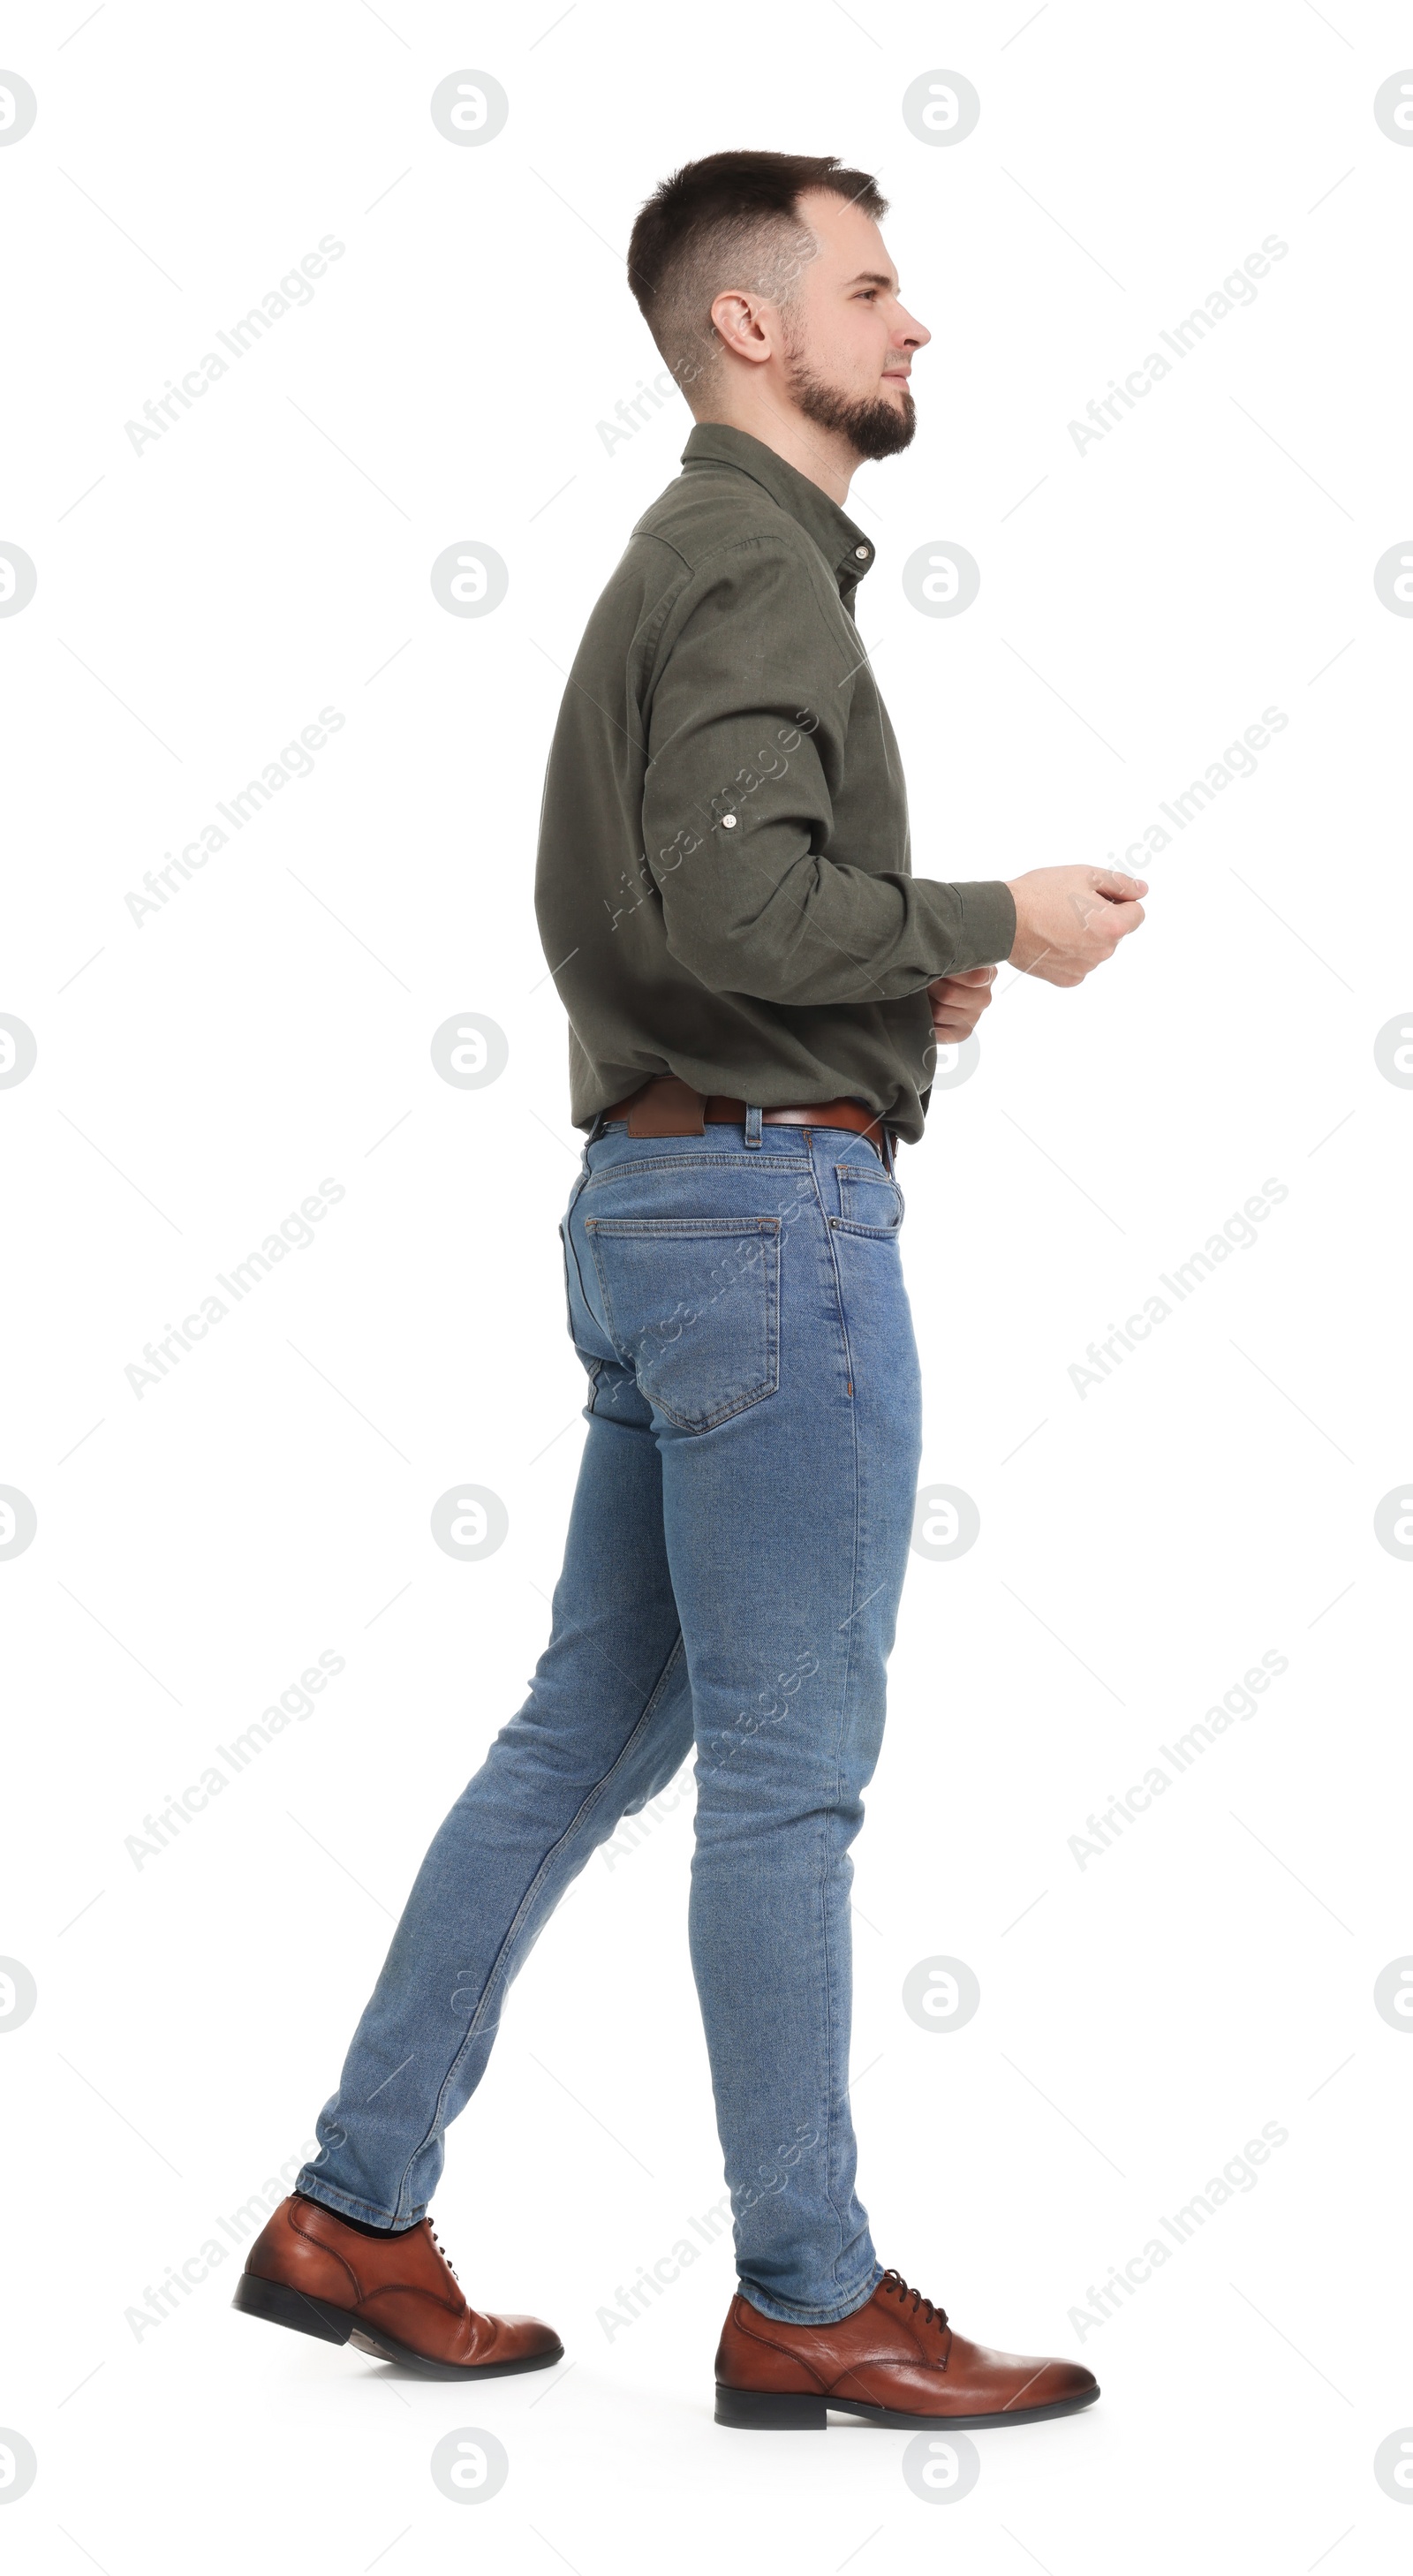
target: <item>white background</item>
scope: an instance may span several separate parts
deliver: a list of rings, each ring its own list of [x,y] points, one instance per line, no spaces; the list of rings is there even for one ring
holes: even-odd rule
[[[225,13],[77,0],[7,12],[3,56],[39,96],[34,131],[0,156],[7,248],[8,540],[38,566],[34,601],[0,628],[9,728],[4,1008],[35,1031],[37,1067],[0,1098],[11,1364],[0,1478],[33,1499],[38,1536],[1,1570],[12,1664],[3,1949],[38,1980],[38,2009],[3,2038],[9,2180],[0,2413],[40,2462],[3,2524],[16,2569],[387,2568],[882,2567],[915,2550],[969,2570],[1403,2566],[1413,2519],[1373,2478],[1375,2446],[1408,2422],[1407,2043],[1373,2008],[1374,1976],[1413,1947],[1407,1888],[1406,1565],[1375,1540],[1374,1508],[1407,1473],[1407,1093],[1375,1067],[1375,1035],[1410,1004],[1404,735],[1413,626],[1375,596],[1373,565],[1409,534],[1405,291],[1413,160],[1376,126],[1373,93],[1413,52],[1393,4],[979,7],[482,8],[322,1]],[[855,1890],[860,2177],[881,2252],[982,2340],[1089,2361],[1105,2396],[1078,2420],[979,2435],[980,2481],[950,2508],[908,2489],[900,2434],[747,2437],[710,2423],[712,2349],[734,2278],[724,2241],[611,2337],[597,2313],[723,2192],[685,1929],[690,1795],[587,1870],[524,1972],[485,2086],[452,2136],[436,2221],[474,2301],[548,2312],[569,2347],[563,2370],[458,2392],[232,2316],[237,2251],[141,2333],[126,2315],[301,2152],[430,1832],[520,1698],[543,1640],[582,1434],[554,1227],[574,1174],[562,1013],[537,944],[530,893],[540,782],[564,666],[636,516],[674,472],[689,420],[676,400],[610,453],[596,427],[659,366],[621,273],[636,205],[683,158],[737,144],[837,153],[880,174],[907,301],[932,326],[911,453],[860,474],[851,505],[879,546],[859,613],[907,758],[918,871],[967,879],[1122,851],[1270,705],[1287,727],[1154,865],[1147,927],[1079,994],[1002,981],[975,1079],[937,1094],[925,1144],[904,1156],[905,1258],[925,1363],[926,1476],[976,1498],[982,1535],[955,1563],[913,1558]],[[123,899],[328,705],[346,719],[315,765],[138,928]],[[313,296],[139,455],[123,428],[328,233],[346,245]],[[137,1869],[125,1840],[326,1649],[347,1669],[180,1837]],[[1270,1649],[1290,1669],[1115,1846],[1081,1870],[1068,1841]],[[1272,233],[1289,255],[1136,410],[1080,455],[1066,428]],[[347,1195],[251,1295],[139,1400],[123,1372],[327,1176]],[[1067,1371],[1271,1177],[1289,1196],[1146,1343],[1081,1398]],[[1268,2122],[1289,2133],[1260,2173],[1101,2325],[1070,2316]],[[983,2004],[965,2031],[923,2031],[902,2010],[906,1971],[938,1953],[973,1966]],[[473,2513],[431,2483],[432,2443],[467,2424],[504,2442],[510,2479]],[[461,1478],[505,1499],[507,1543],[468,1566],[433,1545],[431,1505]],[[955,620],[917,615],[899,580],[910,553],[951,540],[976,556],[981,595]],[[504,85],[505,132],[458,149],[430,121],[433,85],[468,66]],[[981,93],[976,133],[936,149],[903,123],[904,88],[943,66]],[[511,579],[493,616],[444,614],[428,571],[459,540],[494,547]],[[509,1069],[480,1091],[438,1079],[431,1034],[471,1010],[505,1030]]]

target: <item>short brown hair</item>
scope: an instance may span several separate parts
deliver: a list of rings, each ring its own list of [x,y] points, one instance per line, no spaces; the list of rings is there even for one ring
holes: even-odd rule
[[[798,199],[809,190],[828,190],[878,220],[888,207],[872,175],[843,166],[837,159],[768,152],[722,152],[685,165],[663,181],[639,210],[628,249],[628,281],[666,364],[683,390],[715,368],[721,346],[709,316],[713,299],[729,286],[747,286],[784,304],[811,251],[809,232],[798,215]]]

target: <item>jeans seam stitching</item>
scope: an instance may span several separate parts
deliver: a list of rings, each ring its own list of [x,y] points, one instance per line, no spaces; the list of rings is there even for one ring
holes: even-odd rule
[[[762,1162],[742,1152],[734,1154],[659,1156],[640,1158],[591,1174],[586,1187],[599,1188],[626,1178],[636,1177],[645,1169],[689,1169],[711,1168],[795,1170],[799,1159],[794,1156],[767,1156]]]
[[[571,1236],[572,1218],[579,1200],[588,1184],[589,1177],[585,1172],[576,1184],[563,1219],[562,1230],[566,1253],[572,1253],[582,1301],[587,1312],[592,1316],[592,1312],[584,1285],[581,1266],[578,1259],[577,1249],[573,1246]],[[566,1296],[568,1288],[567,1269],[566,1263]],[[571,1341],[574,1340],[571,1315]]]
[[[874,2265],[858,2295],[852,2298],[850,2304],[836,2312],[832,2304],[828,2315],[820,2308],[794,2308],[788,2316],[777,2316],[774,2311],[761,2303],[761,2297],[753,2290],[742,2290],[761,2315],[773,2322],[798,2325],[829,2324],[842,2322],[865,2306],[882,2276],[882,2268],[875,2259]]]
[[[837,2262],[843,2251],[846,2231],[836,2192],[835,2153],[835,2127],[836,2066],[834,2060],[834,1975],[828,1935],[828,1908],[825,1902],[821,1910],[827,2010],[826,2063],[827,2070],[825,2192],[838,2234]],[[824,1204],[812,1155],[810,1166],[819,1205],[833,1278],[849,1387],[853,1387],[853,1363],[842,1287],[828,1214]],[[853,1604],[858,1582],[859,1516],[860,1490],[857,1405],[850,1394],[850,1421],[853,1468],[853,1523],[849,1598]],[[834,1807],[837,1812],[841,1799],[841,1748],[852,1668],[853,1614],[851,1607],[842,1691],[839,1698],[834,1745]],[[827,1884],[828,1855],[826,1849],[821,1896]],[[827,1827],[820,1827],[827,1843]]]
[[[392,2227],[396,2220],[396,2211],[390,2213],[358,2198],[356,2194],[340,2192],[336,2186],[324,2186],[322,2177],[315,2173],[316,2159],[303,2167],[292,2188],[297,2195],[308,2199],[337,2216],[362,2216],[375,2225]],[[311,2190],[302,2179],[303,2173],[309,2173],[322,2184],[319,2191]],[[335,2193],[335,2198],[326,2197],[326,2190]]]
[[[477,2036],[511,1945],[554,1859],[600,1799],[605,1788],[628,1757],[651,1718],[684,1642],[680,1626],[673,1645],[639,1718],[614,1761],[587,1794],[576,1814],[545,1856],[508,1927],[466,2031],[439,2089],[431,2127],[408,2159],[399,2182],[398,2201],[399,2209],[408,2175],[437,2132],[448,2088],[473,2039]]]

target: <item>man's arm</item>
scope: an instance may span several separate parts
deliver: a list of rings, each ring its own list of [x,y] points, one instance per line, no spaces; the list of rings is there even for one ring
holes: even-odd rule
[[[843,770],[849,708],[857,682],[789,543],[766,539],[722,553],[696,580],[652,693],[643,809],[644,855],[662,896],[669,951],[712,989],[742,992],[785,1004],[868,1003],[900,998],[944,975],[1007,956],[1017,929],[1013,896],[1001,882],[951,885],[894,871],[878,874],[825,856]]]

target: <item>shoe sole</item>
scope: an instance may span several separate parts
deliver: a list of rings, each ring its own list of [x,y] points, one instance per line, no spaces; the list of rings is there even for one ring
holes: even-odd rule
[[[393,2362],[426,2378],[445,2380],[470,2380],[511,2375],[550,2367],[563,2358],[563,2347],[517,2360],[463,2365],[439,2362],[415,2351],[342,2308],[291,2287],[247,2272],[241,2275],[231,2304],[240,2312],[335,2345],[349,2344],[373,2357]]]
[[[903,2412],[867,2403],[803,2393],[772,2393],[741,2390],[718,2383],[716,2388],[715,2423],[739,2429],[826,2429],[830,2412],[845,2413],[886,2429],[927,2430],[943,2433],[949,2429],[987,2428],[1039,2422],[1075,2414],[1093,2403],[1101,2393],[1098,2386],[1076,2396],[1041,2406],[990,2413],[947,2414]]]

